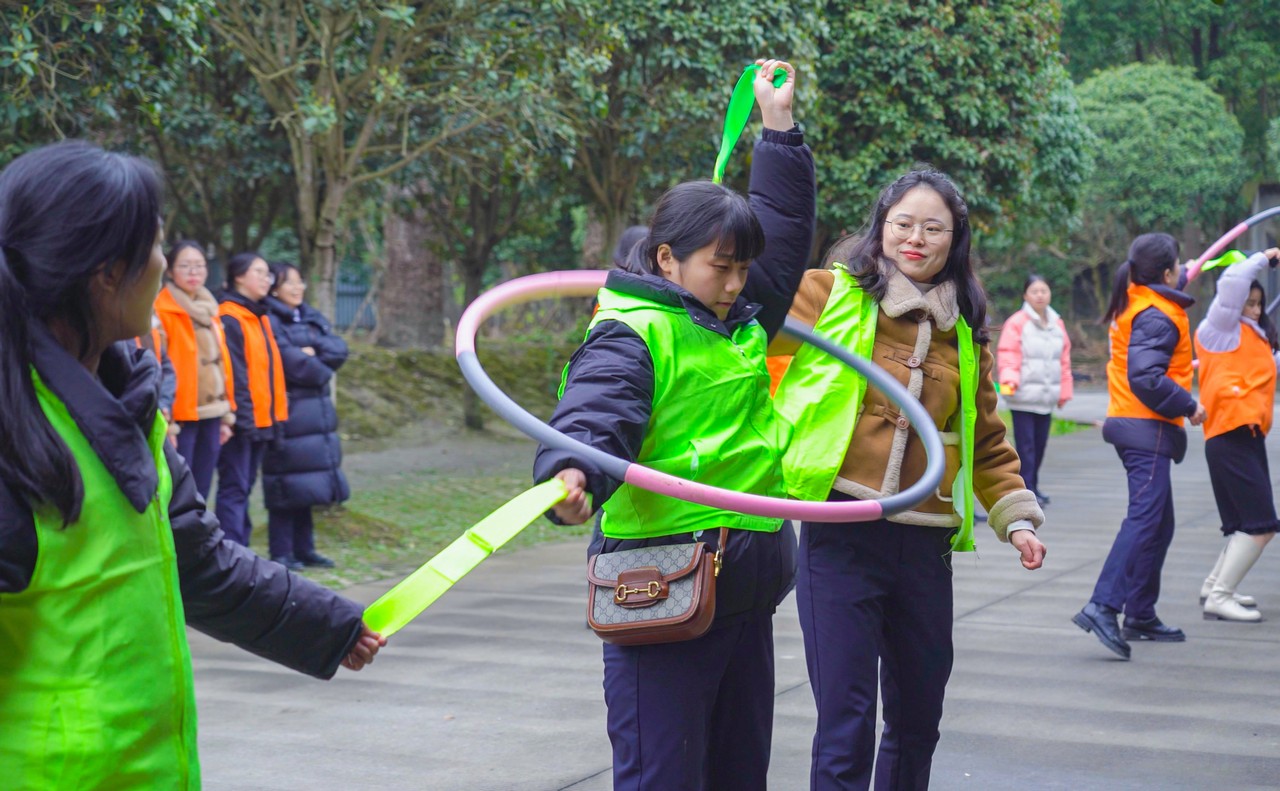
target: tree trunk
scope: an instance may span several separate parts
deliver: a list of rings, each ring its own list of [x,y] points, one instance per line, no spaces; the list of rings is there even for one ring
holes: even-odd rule
[[[378,306],[380,344],[394,347],[432,347],[440,345],[444,340],[443,303],[445,288],[443,263],[430,244],[431,234],[419,208],[405,215],[390,207],[386,212],[383,229],[386,264]]]
[[[464,257],[459,263],[462,272],[464,284],[464,304],[468,306],[480,295],[483,284],[483,277],[487,260]],[[482,403],[472,388],[466,387],[463,392],[462,400],[464,423],[467,429],[480,430],[484,429],[484,418],[481,409]]]

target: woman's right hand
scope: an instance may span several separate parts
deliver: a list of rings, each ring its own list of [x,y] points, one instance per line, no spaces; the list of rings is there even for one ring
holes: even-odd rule
[[[219,428],[219,445],[225,445],[231,438],[233,434],[233,430],[232,426],[226,423],[220,423]]]
[[[755,77],[753,87],[756,100],[761,109],[762,119],[766,128],[777,131],[790,131],[794,126],[792,111],[795,83],[795,68],[785,61],[761,58],[755,62],[760,68]],[[786,80],[781,87],[774,87],[773,82],[775,72],[779,69],[786,71]]]
[[[558,473],[555,477],[563,482],[568,490],[568,496],[562,501],[553,507],[553,511],[562,522],[568,525],[577,525],[586,522],[591,516],[592,511],[586,494],[586,476],[581,470],[574,468],[566,468]]]
[[[1273,248],[1269,248],[1263,251],[1268,260],[1270,267],[1274,268],[1278,265],[1280,265],[1280,248],[1274,247]]]

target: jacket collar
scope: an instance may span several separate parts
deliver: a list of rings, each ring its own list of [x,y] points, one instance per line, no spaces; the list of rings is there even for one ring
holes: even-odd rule
[[[282,320],[291,323],[302,320],[303,316],[303,312],[300,308],[296,309],[290,307],[275,297],[268,296],[264,301],[267,311]]]
[[[220,302],[230,302],[241,306],[249,310],[257,316],[261,317],[267,314],[268,309],[264,302],[260,302],[249,299],[233,289],[229,289],[222,292],[220,296]]]
[[[195,321],[203,326],[208,326],[217,320],[218,306],[218,301],[207,288],[201,287],[194,297],[190,296],[174,283],[170,282],[165,284],[165,290],[176,305],[185,312]]]
[[[1061,316],[1050,306],[1046,306],[1046,316],[1043,320],[1038,313],[1025,301],[1022,303],[1022,311],[1028,315],[1030,320],[1040,327],[1044,328],[1055,325]]]
[[[118,342],[103,352],[99,367],[99,378],[95,379],[54,337],[42,323],[36,322],[32,324],[32,346],[34,366],[41,379],[66,407],[77,426],[133,507],[141,514],[158,490],[158,476],[148,437],[157,409],[160,380],[160,368],[153,354],[128,342]]]
[[[1195,304],[1195,299],[1184,292],[1174,288],[1160,284],[1152,284],[1143,287],[1148,288],[1158,294],[1173,302],[1184,309]]]
[[[948,331],[954,327],[959,317],[959,309],[954,282],[949,280],[938,284],[924,293],[904,274],[895,266],[882,264],[887,272],[887,289],[880,306],[890,318],[897,318],[913,311],[919,311],[932,320],[940,331]]]
[[[748,302],[740,296],[732,306],[726,319],[722,321],[715,314],[688,291],[665,278],[650,274],[640,275],[620,270],[611,270],[608,274],[605,287],[632,296],[652,301],[658,304],[683,308],[694,323],[729,338],[740,327],[751,322],[763,307],[758,304]]]

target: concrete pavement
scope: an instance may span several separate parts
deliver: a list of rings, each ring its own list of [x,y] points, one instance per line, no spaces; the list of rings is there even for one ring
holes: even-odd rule
[[[933,775],[934,789],[1256,789],[1280,787],[1280,545],[1264,554],[1242,588],[1257,597],[1268,620],[1258,625],[1202,621],[1196,594],[1222,544],[1198,432],[1194,430],[1188,460],[1174,470],[1179,526],[1165,567],[1160,616],[1189,633],[1185,644],[1134,644],[1132,662],[1121,662],[1068,620],[1085,602],[1126,507],[1125,479],[1120,462],[1094,429],[1051,440],[1041,479],[1053,500],[1042,536],[1049,548],[1045,569],[1026,573],[1010,548],[979,531],[979,552],[956,558],[956,657]],[[599,641],[584,627],[583,543],[575,541],[497,555],[393,639],[372,667],[322,684],[200,635],[192,635],[205,783],[209,789],[429,789],[433,791],[597,790],[610,788]],[[792,596],[776,616],[777,705],[770,787],[785,790],[806,788],[814,710]],[[1105,393],[1082,393],[1067,416],[1091,421],[1105,409]],[[372,602],[393,580],[347,590],[358,601]]]

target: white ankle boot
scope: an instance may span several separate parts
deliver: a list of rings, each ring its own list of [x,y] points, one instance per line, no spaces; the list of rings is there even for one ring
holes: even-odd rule
[[[1260,622],[1263,616],[1257,610],[1244,607],[1233,598],[1234,590],[1259,557],[1264,547],[1247,534],[1233,533],[1223,553],[1217,578],[1204,604],[1204,618],[1242,622]]]
[[[1199,601],[1203,605],[1206,601],[1216,581],[1221,569],[1226,552],[1226,544],[1219,556],[1211,573],[1204,581],[1200,590]],[[1257,603],[1254,597],[1236,592],[1233,596],[1234,601],[1238,604],[1245,607],[1256,607]]]

